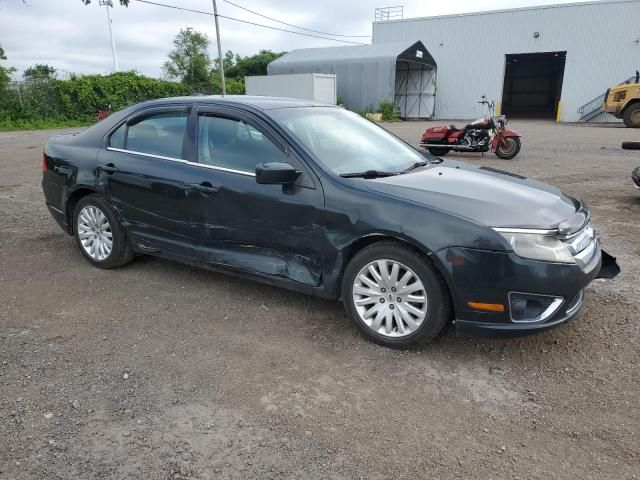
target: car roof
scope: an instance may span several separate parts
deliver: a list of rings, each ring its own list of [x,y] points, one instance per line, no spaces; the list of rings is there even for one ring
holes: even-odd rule
[[[335,105],[299,99],[281,97],[259,96],[233,95],[192,95],[192,96],[164,98],[145,102],[148,105],[160,105],[179,102],[182,103],[191,103],[225,105],[223,104],[234,105],[240,104],[263,110],[269,110],[283,108],[312,107],[336,107]]]

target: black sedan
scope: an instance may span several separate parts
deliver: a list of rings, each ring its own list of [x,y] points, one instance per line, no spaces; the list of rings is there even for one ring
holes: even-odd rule
[[[374,342],[395,347],[411,346],[432,340],[453,319],[459,334],[523,335],[544,330],[573,318],[583,303],[583,290],[600,272],[603,257],[586,206],[555,188],[508,172],[426,156],[374,124],[342,108],[288,99],[242,96],[200,97],[156,100],[132,106],[77,134],[55,136],[48,141],[43,154],[43,188],[49,212],[66,232],[74,236],[83,255],[94,265],[101,268],[121,267],[143,253],[258,279],[263,282],[330,299],[341,299],[358,328]]]

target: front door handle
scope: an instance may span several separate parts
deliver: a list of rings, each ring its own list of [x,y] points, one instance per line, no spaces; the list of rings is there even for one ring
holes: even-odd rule
[[[203,195],[208,196],[218,192],[219,187],[215,186],[208,182],[203,182],[199,184],[190,184],[188,188],[195,190],[199,192]]]
[[[118,172],[119,170],[114,164],[110,163],[105,165],[101,165],[97,166],[98,170],[102,171],[108,174],[112,174]]]

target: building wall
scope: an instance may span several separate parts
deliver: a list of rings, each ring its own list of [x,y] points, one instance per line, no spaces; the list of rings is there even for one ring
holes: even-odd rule
[[[612,0],[606,1],[527,8],[373,23],[373,44],[405,40],[421,40],[437,62],[438,76],[436,99],[436,119],[469,119],[481,116],[485,113],[482,106],[476,103],[482,94],[498,102],[502,96],[506,54],[567,51],[562,91],[560,120],[570,122],[579,120],[578,108],[604,92],[607,88],[632,76],[640,66],[640,0]],[[534,39],[534,32],[539,32],[539,37]]]

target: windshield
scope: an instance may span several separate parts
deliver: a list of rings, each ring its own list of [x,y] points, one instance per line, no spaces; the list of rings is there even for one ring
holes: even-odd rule
[[[338,175],[372,170],[398,173],[419,162],[427,160],[422,154],[375,124],[354,113],[341,108],[329,107],[310,107],[308,108],[291,108],[275,109],[270,112],[271,116],[292,134],[326,168]]]

